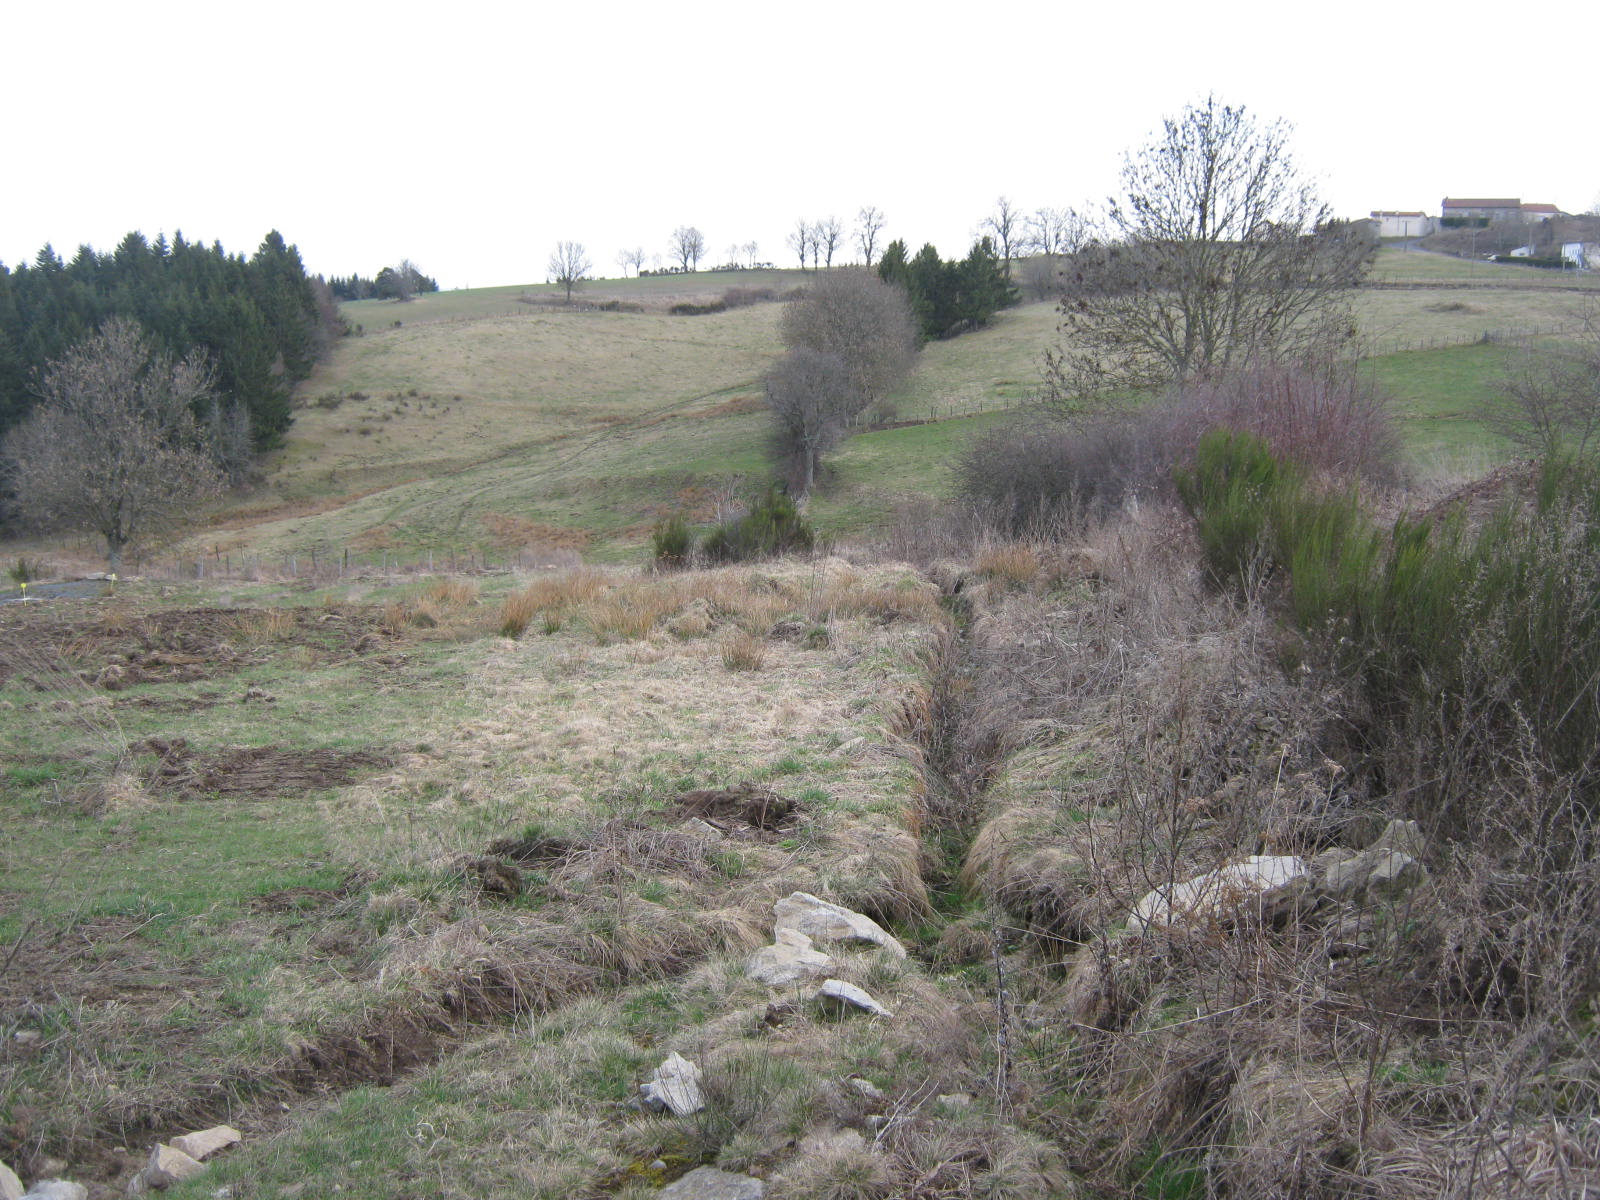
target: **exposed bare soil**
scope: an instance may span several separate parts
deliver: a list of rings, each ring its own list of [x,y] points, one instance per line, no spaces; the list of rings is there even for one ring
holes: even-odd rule
[[[149,737],[127,747],[131,754],[154,754],[157,760],[144,774],[147,782],[167,792],[187,797],[222,796],[263,798],[323,790],[347,784],[362,773],[390,766],[392,759],[374,752],[325,749],[287,750],[268,747],[233,748],[207,754],[193,750],[184,738]]]
[[[71,678],[110,691],[121,691],[138,684],[197,682],[233,673],[284,648],[305,644],[336,655],[353,655],[373,648],[368,635],[381,637],[382,613],[377,608],[345,607],[334,609],[284,608],[277,609],[219,608],[156,610],[135,614],[108,600],[93,606],[76,606],[64,611],[47,604],[19,604],[0,607],[0,684],[22,676],[41,692],[55,689]]]

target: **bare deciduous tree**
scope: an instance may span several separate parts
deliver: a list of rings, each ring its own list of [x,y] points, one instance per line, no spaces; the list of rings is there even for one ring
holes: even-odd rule
[[[571,241],[562,241],[557,243],[548,260],[548,270],[551,281],[564,286],[566,302],[570,304],[574,288],[583,280],[593,268],[583,244]]]
[[[378,297],[404,302],[411,301],[425,277],[413,261],[404,258],[397,266],[382,268],[373,281]]]
[[[877,402],[909,371],[916,349],[914,326],[905,293],[864,270],[848,269],[819,276],[802,297],[787,304],[780,320],[780,335],[790,351],[767,375],[767,398],[774,417],[774,449],[790,469],[796,489],[803,495],[813,488],[820,457],[846,436],[850,420]]]
[[[1059,409],[1072,412],[1089,395],[1109,389],[1157,385],[1257,359],[1293,358],[1347,339],[1353,334],[1348,299],[1369,265],[1376,244],[1358,228],[1329,222],[1327,209],[1300,173],[1287,147],[1288,127],[1281,122],[1260,125],[1247,111],[1210,98],[1164,123],[1156,138],[1124,159],[1120,197],[1111,199],[1107,221],[1108,242],[1077,253],[1063,278],[1062,347],[1050,355],[1046,394]]]
[[[676,258],[682,271],[687,272],[697,269],[698,263],[705,253],[705,240],[703,234],[694,226],[681,226],[674,230],[669,244],[672,255]]]
[[[814,232],[812,224],[804,218],[798,218],[795,227],[788,235],[785,243],[796,252],[800,268],[804,271],[814,243]]]
[[[1089,224],[1086,218],[1070,207],[1041,207],[1028,217],[1026,224],[1026,246],[1032,253],[1053,256],[1073,253],[1089,241]]]
[[[795,492],[803,497],[812,490],[821,456],[844,439],[849,422],[856,412],[854,393],[845,364],[838,355],[799,346],[792,349],[770,369],[765,378],[766,398],[774,418],[774,447],[780,459],[785,460]]]
[[[220,490],[219,472],[195,412],[209,411],[215,400],[211,371],[200,355],[175,360],[153,350],[136,321],[113,316],[100,330],[48,365],[40,377],[38,404],[28,419],[11,431],[0,454],[17,516],[34,527],[89,531],[104,537],[110,570],[119,571],[125,551],[145,545],[176,528],[199,500]]]
[[[845,365],[857,412],[880,402],[909,370],[917,348],[915,328],[905,291],[882,282],[875,274],[859,269],[844,269],[820,276],[809,285],[804,296],[786,305],[780,318],[780,337],[790,349],[801,346],[839,357]]]
[[[1020,249],[1024,236],[1023,213],[1003,194],[997,199],[994,211],[980,223],[978,232],[980,236],[989,236],[1000,255],[1006,277],[1010,278],[1012,257]]]
[[[844,226],[837,216],[829,216],[818,221],[814,227],[814,260],[817,253],[821,254],[825,266],[831,269],[833,258],[844,238]]]
[[[756,268],[759,258],[759,242],[752,240],[743,244],[740,248],[745,260],[746,266],[751,269]]]
[[[625,277],[630,267],[631,267],[635,276],[639,275],[647,258],[646,251],[642,247],[620,250],[615,260],[622,269]]]
[[[861,208],[858,213],[856,235],[856,243],[862,254],[864,266],[871,268],[876,254],[878,238],[885,226],[886,218],[882,211],[875,206],[868,205]]]

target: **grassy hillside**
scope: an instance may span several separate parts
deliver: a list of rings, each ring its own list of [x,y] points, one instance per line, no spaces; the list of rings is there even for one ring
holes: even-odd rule
[[[347,339],[301,391],[295,425],[263,488],[232,508],[207,548],[266,555],[470,549],[500,554],[533,547],[573,547],[600,559],[634,554],[657,519],[675,509],[709,521],[730,496],[765,479],[760,375],[777,353],[778,303],[764,303],[691,318],[664,311],[675,299],[712,299],[731,286],[766,288],[779,295],[804,282],[801,271],[772,271],[598,281],[587,285],[579,307],[521,303],[524,296],[553,300],[552,285],[430,295],[404,305],[371,301],[346,307],[365,332]],[[1523,332],[1572,328],[1590,296],[1555,287],[1546,273],[1385,250],[1374,279],[1423,287],[1366,289],[1357,296],[1358,319],[1375,374],[1398,393],[1412,448],[1429,470],[1472,468],[1500,451],[1474,414],[1502,359],[1500,350],[1470,344]],[[1025,404],[1039,384],[1043,352],[1057,339],[1054,307],[1034,302],[1003,313],[987,330],[927,346],[894,402],[903,420],[937,419],[939,426],[882,430],[857,439],[837,454],[813,510],[824,531],[839,534],[866,529],[908,503],[946,493],[948,455],[981,414]]]

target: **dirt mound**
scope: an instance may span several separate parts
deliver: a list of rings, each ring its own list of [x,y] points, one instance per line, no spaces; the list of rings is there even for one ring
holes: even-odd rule
[[[392,766],[390,757],[366,751],[343,751],[330,749],[286,750],[269,747],[234,748],[203,756],[192,749],[186,739],[151,737],[128,745],[130,754],[154,754],[158,761],[145,772],[146,783],[185,796],[230,796],[267,797],[340,787],[367,771]]]
[[[677,815],[679,819],[697,818],[726,832],[742,828],[765,832],[775,832],[792,824],[799,816],[801,807],[797,802],[771,790],[746,781],[729,788],[695,790],[682,796],[665,815]]]

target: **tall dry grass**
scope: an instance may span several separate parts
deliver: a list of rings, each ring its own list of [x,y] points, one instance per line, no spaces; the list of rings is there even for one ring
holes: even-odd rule
[[[1519,731],[1492,719],[1492,706],[1451,722],[1385,724],[1352,675],[1314,654],[1282,624],[1275,589],[1220,594],[1203,585],[1193,535],[1179,513],[1148,508],[1083,533],[1097,557],[1093,586],[1069,592],[1005,567],[966,579],[978,705],[959,738],[1006,745],[962,877],[1028,939],[1037,973],[1019,964],[1015,999],[1039,1024],[1016,1032],[1025,1121],[1056,1122],[1068,1108],[1073,1145],[1099,1145],[1089,1170],[1106,1193],[1393,1197],[1574,1194],[1600,1184],[1600,1045],[1587,1012],[1600,984],[1600,854],[1581,796],[1589,776],[1552,758],[1531,720]],[[1317,855],[1360,848],[1391,815],[1428,817],[1416,805],[1443,793],[1473,819],[1429,827],[1426,886],[1388,901],[1292,901],[1256,915],[1133,931],[1125,918],[1141,896],[1255,853]]]

